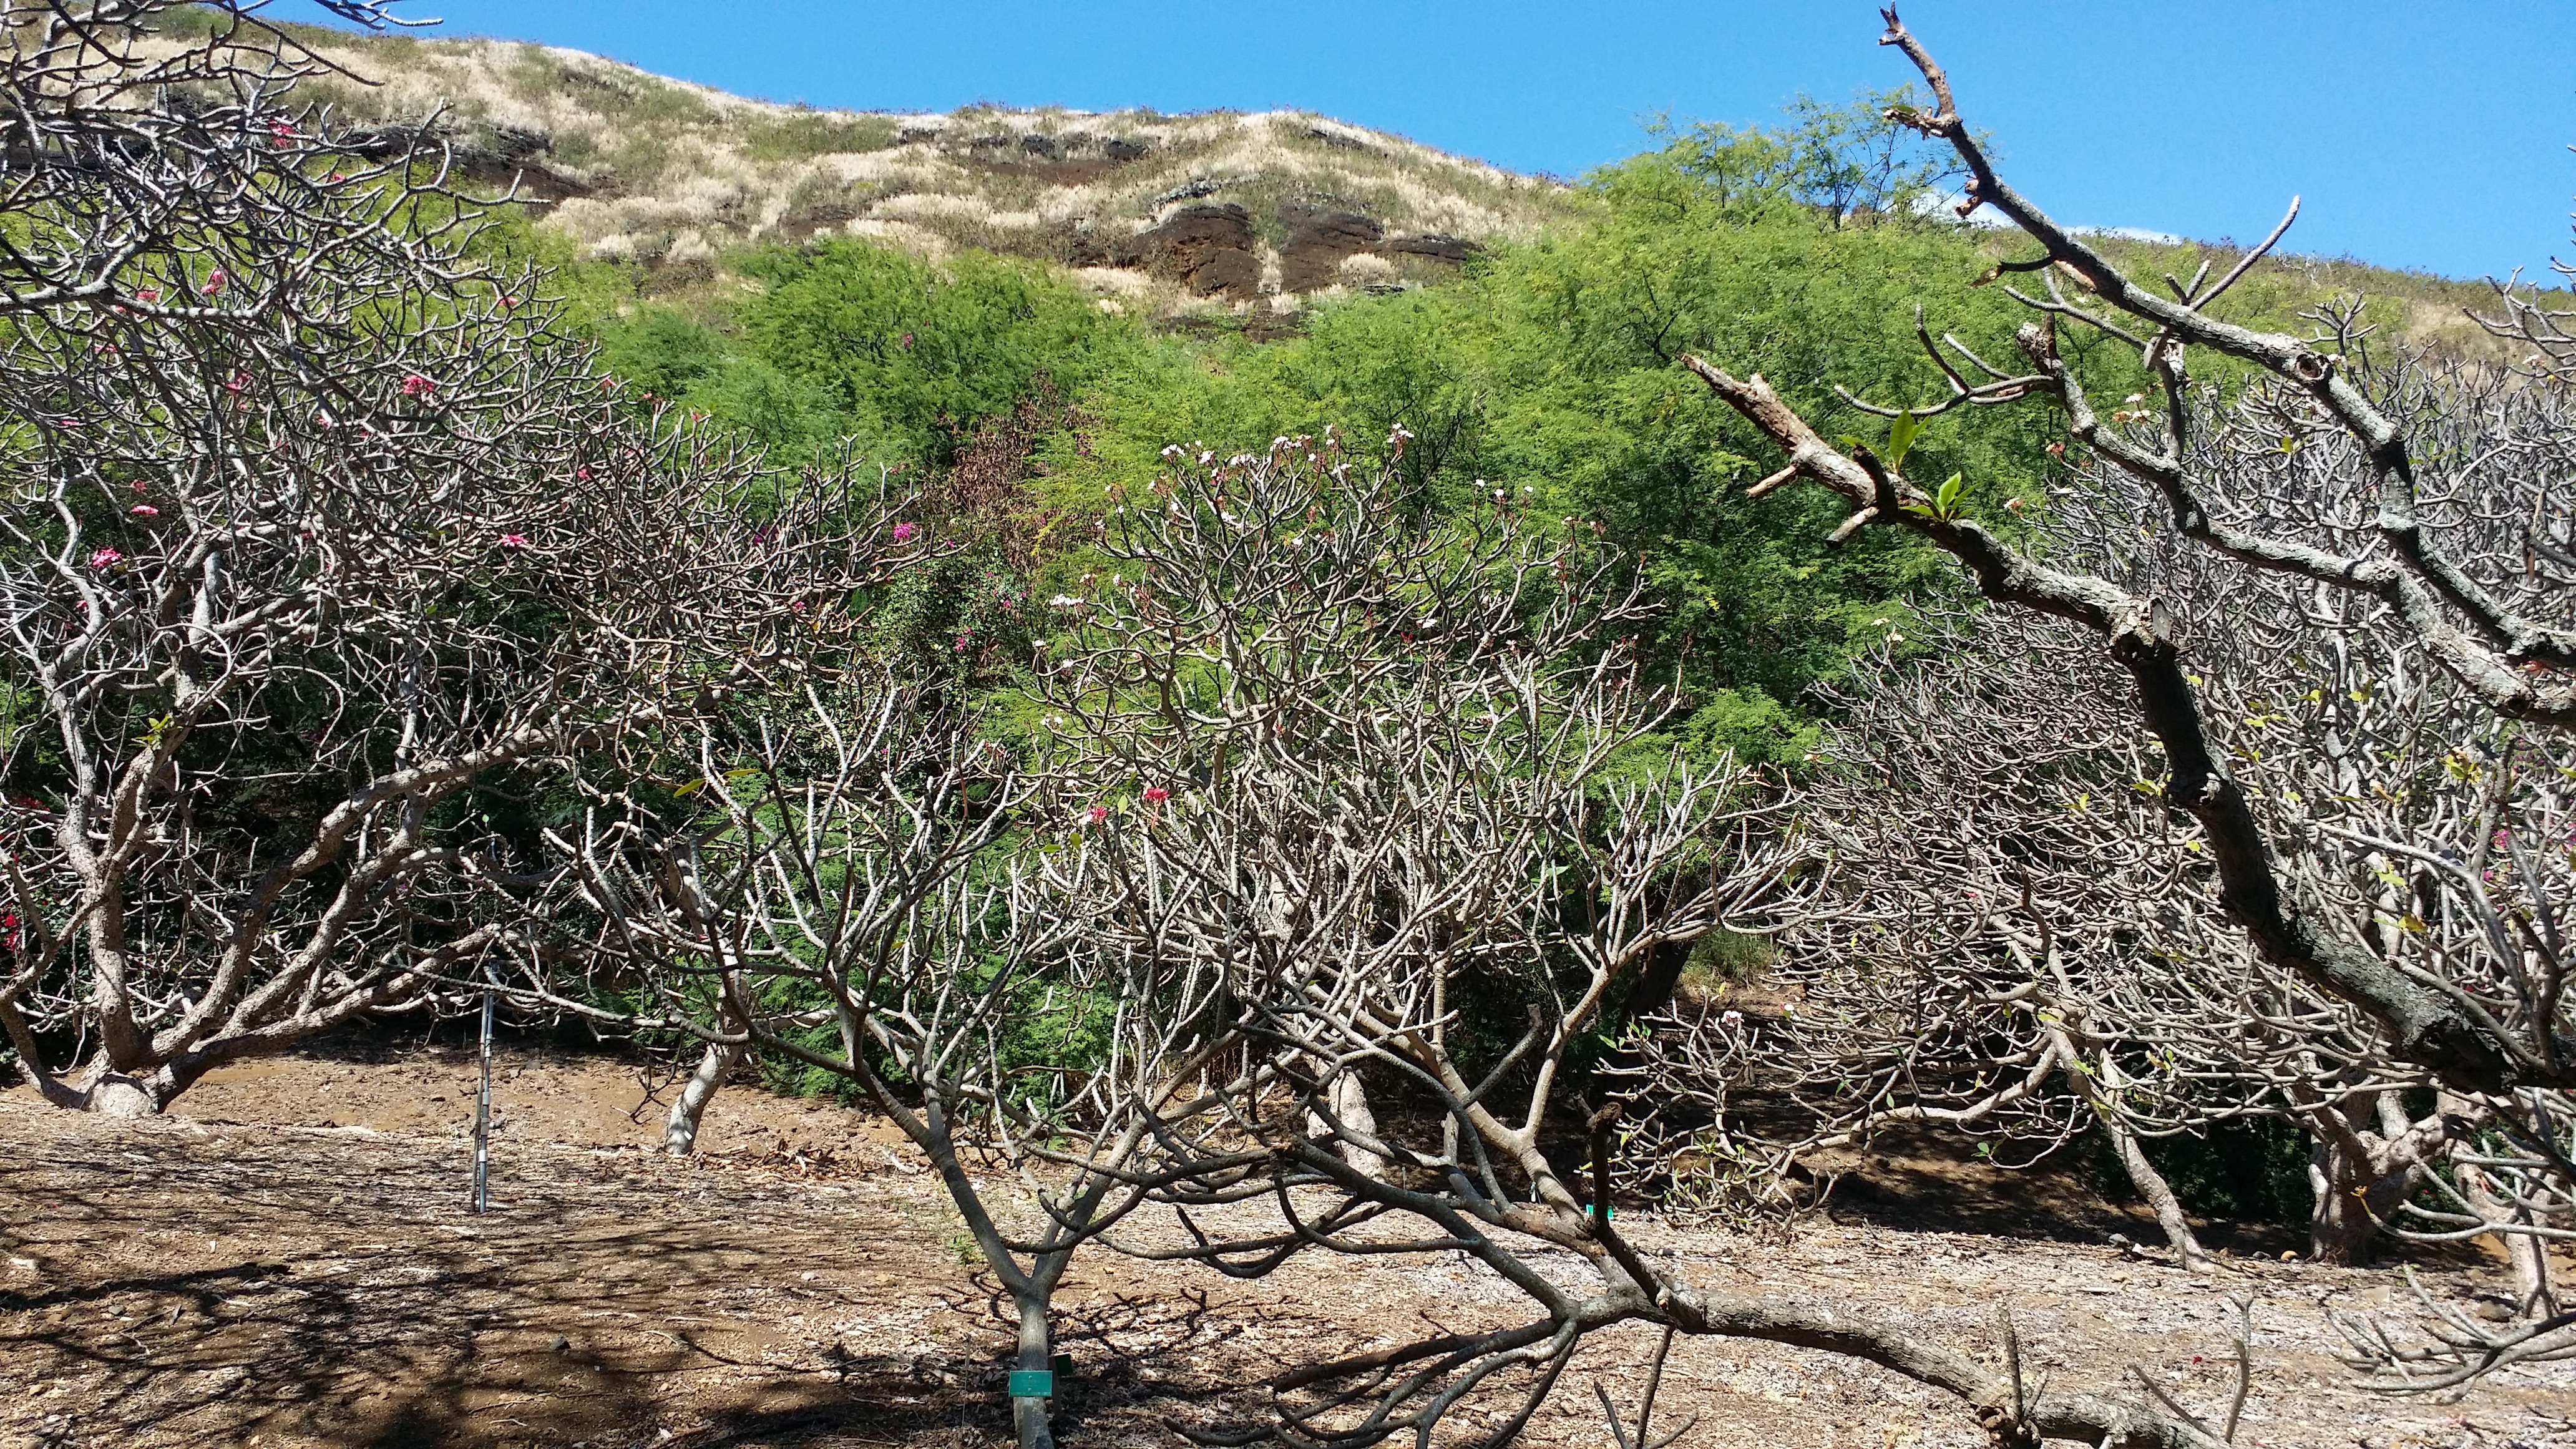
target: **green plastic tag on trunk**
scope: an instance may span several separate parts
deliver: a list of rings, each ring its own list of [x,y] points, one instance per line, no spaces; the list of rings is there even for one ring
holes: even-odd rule
[[[1054,1376],[1050,1370],[1017,1370],[1010,1373],[1008,1381],[1008,1395],[1013,1398],[1047,1398],[1052,1396]]]

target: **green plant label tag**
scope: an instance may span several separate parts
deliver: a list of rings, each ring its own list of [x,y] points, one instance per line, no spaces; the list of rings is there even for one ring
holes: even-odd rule
[[[1054,1374],[1046,1370],[1016,1370],[1009,1375],[1008,1386],[1009,1396],[1013,1398],[1045,1398],[1052,1397]]]

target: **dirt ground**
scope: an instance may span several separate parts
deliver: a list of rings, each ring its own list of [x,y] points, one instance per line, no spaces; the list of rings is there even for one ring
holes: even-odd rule
[[[970,1449],[1007,1438],[1001,1381],[1008,1338],[990,1282],[972,1270],[958,1218],[886,1125],[837,1108],[729,1087],[716,1101],[698,1161],[658,1156],[655,1077],[613,1059],[514,1049],[497,1076],[493,1211],[468,1213],[473,1060],[461,1050],[377,1048],[248,1064],[207,1081],[158,1121],[116,1124],[51,1110],[23,1090],[0,1099],[0,1449],[181,1445],[510,1446],[617,1449],[924,1444]],[[1898,1210],[1924,1168],[1892,1161],[1875,1172],[1871,1217],[1813,1224],[1785,1245],[1636,1219],[1631,1236],[1709,1286],[1862,1306],[1991,1358],[1997,1308],[2009,1306],[2037,1365],[2061,1384],[2107,1387],[2136,1367],[2191,1404],[2222,1395],[2228,1294],[2254,1293],[2258,1374],[2239,1443],[2261,1446],[2576,1446],[2576,1363],[2511,1373],[2452,1402],[2366,1398],[2341,1387],[2324,1313],[2387,1306],[2396,1275],[2242,1257],[2203,1277],[2122,1257],[2102,1236],[2124,1219],[2046,1179],[2007,1179],[1964,1194],[1973,1211],[1935,1222]],[[1302,1259],[1261,1283],[1098,1254],[1078,1266],[1060,1301],[1076,1370],[1058,1402],[1058,1431],[1072,1448],[1184,1445],[1174,1425],[1217,1426],[1261,1413],[1259,1381],[1285,1368],[1433,1332],[1506,1321],[1517,1295],[1484,1271],[1450,1259]],[[1870,1367],[1794,1349],[1704,1339],[1677,1347],[1657,1413],[1665,1425],[1700,1416],[1676,1449],[1970,1449],[1982,1440],[1958,1404]],[[1607,1444],[1590,1381],[1632,1400],[1650,1335],[1636,1329],[1589,1346],[1523,1443],[1589,1449]],[[2493,1287],[2492,1271],[2462,1263],[2426,1275],[2441,1292]]]

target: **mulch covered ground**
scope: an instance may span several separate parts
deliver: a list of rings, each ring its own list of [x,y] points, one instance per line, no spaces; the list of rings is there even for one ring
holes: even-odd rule
[[[1007,1438],[1001,1383],[1008,1336],[990,1281],[974,1272],[955,1213],[881,1125],[831,1107],[728,1089],[713,1109],[707,1158],[679,1163],[652,1153],[651,1080],[612,1060],[516,1054],[504,1070],[493,1212],[466,1211],[471,1064],[461,1053],[435,1050],[271,1062],[210,1083],[157,1122],[113,1123],[50,1110],[21,1090],[0,1096],[0,1446],[544,1445],[612,1449],[725,1445],[982,1444]],[[2363,1311],[2389,1303],[2395,1274],[2245,1259],[2211,1276],[2126,1259],[2087,1231],[2032,1237],[1887,1223],[1815,1224],[1784,1245],[1636,1220],[1640,1247],[1680,1259],[1695,1282],[1866,1306],[1985,1355],[2008,1305],[2038,1367],[2067,1384],[2106,1386],[2141,1368],[2190,1403],[2222,1396],[2229,1294],[2254,1292],[2259,1375],[2239,1442],[2267,1446],[2576,1446],[2576,1363],[2511,1374],[2452,1402],[2356,1396],[2329,1357],[2325,1310]],[[1505,1322],[1520,1309],[1502,1282],[1456,1259],[1304,1259],[1258,1284],[1097,1253],[1062,1300],[1076,1372],[1058,1407],[1068,1445],[1182,1445],[1173,1428],[1258,1417],[1269,1374],[1420,1334]],[[1705,1341],[1677,1347],[1657,1414],[1692,1446],[1973,1446],[1982,1440],[1957,1404],[1865,1365],[1768,1345]],[[1636,1329],[1590,1346],[1523,1443],[1591,1449],[1606,1444],[1591,1381],[1631,1400],[1651,1336]],[[2444,1292],[2482,1287],[2489,1271],[2460,1264],[2427,1275]]]

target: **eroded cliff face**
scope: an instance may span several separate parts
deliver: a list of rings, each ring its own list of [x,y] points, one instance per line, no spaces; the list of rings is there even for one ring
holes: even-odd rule
[[[1293,200],[1280,203],[1267,218],[1276,241],[1267,241],[1247,207],[1234,203],[1181,205],[1166,210],[1159,221],[1106,244],[1092,233],[1079,236],[1062,259],[1075,266],[1136,268],[1179,282],[1194,296],[1244,300],[1268,294],[1309,294],[1357,280],[1363,285],[1389,285],[1401,260],[1422,263],[1409,274],[1427,280],[1475,255],[1477,242],[1441,234],[1391,235],[1379,221],[1363,213],[1315,208]]]
[[[1297,298],[1338,288],[1401,287],[1440,280],[1483,244],[1533,233],[1575,208],[1567,188],[1311,114],[1016,111],[986,107],[919,115],[811,110],[743,99],[572,51],[516,42],[330,36],[321,47],[378,86],[316,83],[310,97],[363,126],[387,129],[434,116],[474,181],[546,203],[544,226],[568,236],[587,254],[686,267],[741,244],[871,235],[935,257],[968,246],[1077,267],[1104,297],[1287,313]]]

